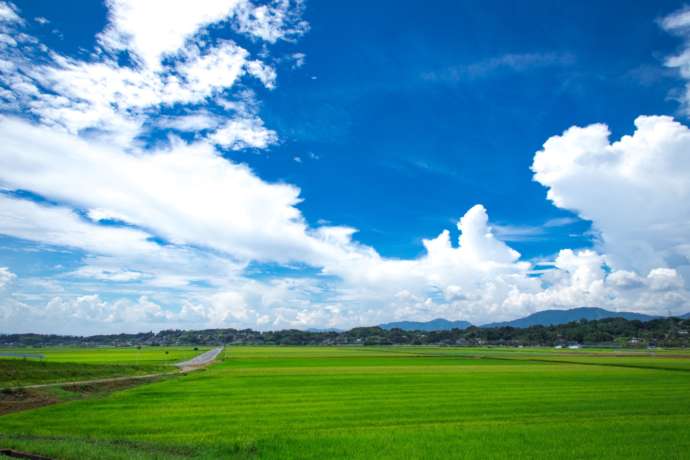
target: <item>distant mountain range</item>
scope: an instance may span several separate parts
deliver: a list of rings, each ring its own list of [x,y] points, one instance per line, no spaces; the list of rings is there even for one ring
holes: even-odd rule
[[[660,317],[632,312],[616,312],[594,307],[581,307],[567,310],[546,310],[531,314],[523,318],[505,322],[498,322],[481,325],[486,328],[503,327],[508,326],[518,328],[524,328],[536,325],[542,325],[546,326],[563,324],[583,319],[590,320],[596,320],[615,317],[619,317],[629,320],[649,321]]]
[[[647,321],[661,317],[633,312],[616,312],[594,307],[581,307],[567,310],[545,310],[511,321],[490,323],[479,326],[483,328],[505,327],[524,328],[537,325],[556,325],[563,324],[584,319],[589,320],[596,320],[617,317],[632,320]],[[473,325],[466,321],[451,321],[440,318],[425,322],[403,321],[387,323],[379,325],[382,329],[389,330],[395,328],[399,328],[403,330],[417,330],[426,331],[449,330],[455,328],[464,329]],[[690,320],[690,312],[679,317]]]
[[[404,330],[437,331],[435,330],[450,330],[455,328],[462,329],[472,326],[472,324],[466,321],[451,321],[440,318],[425,322],[405,321],[387,323],[379,325],[380,328],[387,330],[398,328]]]

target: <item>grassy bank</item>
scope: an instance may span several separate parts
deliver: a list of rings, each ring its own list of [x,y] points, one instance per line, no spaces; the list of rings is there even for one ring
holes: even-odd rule
[[[51,348],[29,349],[0,349],[0,353],[6,354],[13,353],[19,354],[26,353],[44,355],[44,359],[0,357],[0,388],[4,388],[25,385],[65,382],[127,376],[143,375],[173,370],[171,364],[191,358],[207,350],[207,347],[195,350],[194,347],[142,347],[141,349],[133,348]]]

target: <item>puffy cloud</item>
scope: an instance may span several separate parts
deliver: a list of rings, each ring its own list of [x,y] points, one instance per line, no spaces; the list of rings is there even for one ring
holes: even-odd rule
[[[8,330],[26,332],[53,333],[58,332],[81,335],[87,333],[133,331],[141,331],[142,326],[163,328],[178,316],[174,313],[166,310],[144,295],[133,301],[123,299],[112,302],[106,301],[96,294],[71,297],[53,297],[44,306],[38,307],[12,299],[4,303],[0,311],[3,327],[3,332]]]
[[[108,0],[109,16],[109,24],[99,36],[100,43],[107,49],[115,51],[126,50],[133,52],[142,65],[152,68],[158,67],[165,56],[172,54],[183,48],[186,42],[201,30],[212,24],[230,20],[238,31],[272,43],[280,39],[300,35],[306,31],[307,25],[300,17],[302,7],[298,2],[295,6],[288,0],[277,1],[270,4],[257,6],[246,0],[206,0],[198,4],[184,0],[154,0],[143,2],[132,0]]]
[[[666,116],[640,116],[635,121],[636,131],[613,143],[609,142],[609,130],[602,124],[570,128],[561,135],[550,138],[535,156],[532,168],[535,180],[548,188],[547,197],[557,206],[575,212],[584,219],[591,220],[601,240],[601,248],[614,268],[646,273],[655,268],[667,267],[685,270],[690,263],[690,183],[690,129]]]
[[[226,123],[209,136],[209,140],[222,147],[234,150],[240,150],[248,147],[262,149],[277,142],[278,138],[275,132],[264,127],[263,122],[258,118],[236,118]]]
[[[7,103],[7,108],[16,113],[33,113],[43,124],[58,126],[72,133],[106,137],[108,141],[127,147],[150,126],[166,127],[155,122],[159,111],[168,108],[209,103],[234,86],[244,76],[254,76],[268,88],[276,87],[276,70],[267,62],[251,58],[248,50],[227,39],[197,38],[210,24],[232,19],[238,24],[253,23],[253,11],[265,11],[258,16],[276,19],[266,23],[269,43],[293,34],[292,23],[300,23],[301,6],[283,2],[258,7],[245,0],[208,1],[201,5],[192,5],[183,1],[163,2],[155,1],[142,3],[125,0],[109,1],[109,24],[99,38],[102,47],[90,61],[66,57],[50,50],[33,37],[13,30],[13,35],[3,34],[5,46],[0,46],[0,84],[4,85],[0,95]],[[125,65],[109,52],[127,50],[140,65]],[[276,135],[257,123],[244,124],[245,131],[257,126],[256,136]],[[240,33],[256,36],[258,28],[237,26]],[[243,113],[245,121],[254,118],[252,113]],[[12,27],[18,28],[22,23],[15,23]]]
[[[167,53],[173,53],[182,48],[186,40],[195,34],[199,29],[228,17],[239,4],[240,0],[209,0],[198,4],[182,0],[149,1],[143,2],[132,0],[108,0],[109,23],[106,29],[100,34],[99,39],[108,50],[131,50],[145,66],[158,67],[163,56]]]
[[[0,269],[0,285],[7,285],[0,304],[0,317],[9,329],[71,332],[221,326],[272,328],[297,327],[346,327],[399,319],[464,318],[475,322],[508,319],[544,308],[565,308],[588,305],[653,312],[681,312],[690,305],[686,287],[690,257],[689,129],[667,117],[639,117],[635,133],[611,144],[605,124],[571,129],[548,140],[534,158],[533,171],[555,205],[592,221],[599,238],[596,250],[561,250],[543,274],[505,242],[544,234],[548,228],[573,223],[568,218],[546,222],[540,227],[492,226],[485,208],[476,204],[459,219],[455,242],[449,229],[423,242],[425,254],[413,259],[387,258],[355,239],[356,229],[345,226],[309,226],[299,208],[300,190],[294,185],[267,183],[247,167],[222,157],[216,149],[268,148],[279,136],[260,119],[256,94],[249,89],[235,90],[240,80],[250,75],[272,90],[277,78],[269,53],[262,49],[257,60],[247,48],[207,33],[210,26],[226,24],[255,41],[291,40],[305,31],[300,2],[277,1],[258,6],[246,0],[206,2],[192,6],[187,2],[142,2],[110,0],[108,28],[99,36],[101,49],[88,61],[60,56],[25,34],[0,36],[0,96],[13,116],[0,117],[0,234],[78,251],[79,264],[50,279],[14,279],[8,268]],[[195,133],[190,143],[174,137],[152,147],[139,140],[152,128]],[[488,69],[551,64],[536,56],[509,56],[485,64]],[[278,264],[288,275],[253,276],[252,271],[265,264]],[[0,6],[0,17],[7,16],[1,32],[22,25]],[[683,17],[664,22],[668,30],[685,30]],[[129,54],[135,65],[121,65],[120,53]],[[21,198],[27,191],[44,198],[46,202]],[[299,66],[305,57],[298,53],[291,56]]]

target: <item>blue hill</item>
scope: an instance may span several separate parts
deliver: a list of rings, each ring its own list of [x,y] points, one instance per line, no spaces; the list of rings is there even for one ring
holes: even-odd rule
[[[589,320],[594,320],[617,317],[629,320],[636,320],[647,321],[658,318],[660,316],[653,316],[640,313],[630,312],[616,312],[594,307],[583,307],[566,310],[544,310],[519,319],[505,322],[495,322],[482,325],[483,328],[502,327],[508,327],[523,328],[538,325],[557,325],[584,319]]]
[[[398,328],[404,330],[434,331],[439,330],[464,329],[473,325],[466,321],[451,321],[440,318],[425,322],[405,321],[387,323],[379,325],[380,328],[387,330]]]

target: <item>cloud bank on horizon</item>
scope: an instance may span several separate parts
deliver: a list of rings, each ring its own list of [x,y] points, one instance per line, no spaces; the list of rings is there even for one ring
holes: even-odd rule
[[[487,209],[478,203],[457,220],[458,237],[443,229],[437,237],[423,240],[424,253],[415,258],[389,258],[357,240],[355,227],[308,222],[299,205],[306,198],[296,184],[264,180],[237,155],[246,150],[260,155],[281,142],[281,132],[260,117],[262,93],[281,90],[278,72],[304,65],[305,55],[299,52],[299,39],[309,31],[302,1],[277,0],[263,5],[246,0],[138,2],[133,0],[107,0],[107,23],[86,55],[62,54],[31,34],[21,7],[0,1],[0,230],[10,250],[40,252],[51,271],[42,276],[22,276],[10,262],[0,262],[0,332],[55,332],[72,333],[208,327],[251,327],[261,329],[358,326],[400,319],[423,320],[440,317],[478,322],[509,319],[543,309],[593,306],[660,314],[688,312],[690,305],[690,128],[669,116],[638,116],[633,133],[612,141],[607,125],[574,126],[548,139],[532,160],[533,179],[544,187],[552,204],[592,223],[593,240],[590,249],[563,248],[548,261],[524,259],[509,243],[506,227],[491,226]],[[660,21],[661,27],[686,39],[686,49],[665,62],[690,82],[690,11],[681,9]],[[686,111],[690,92],[680,97]]]

